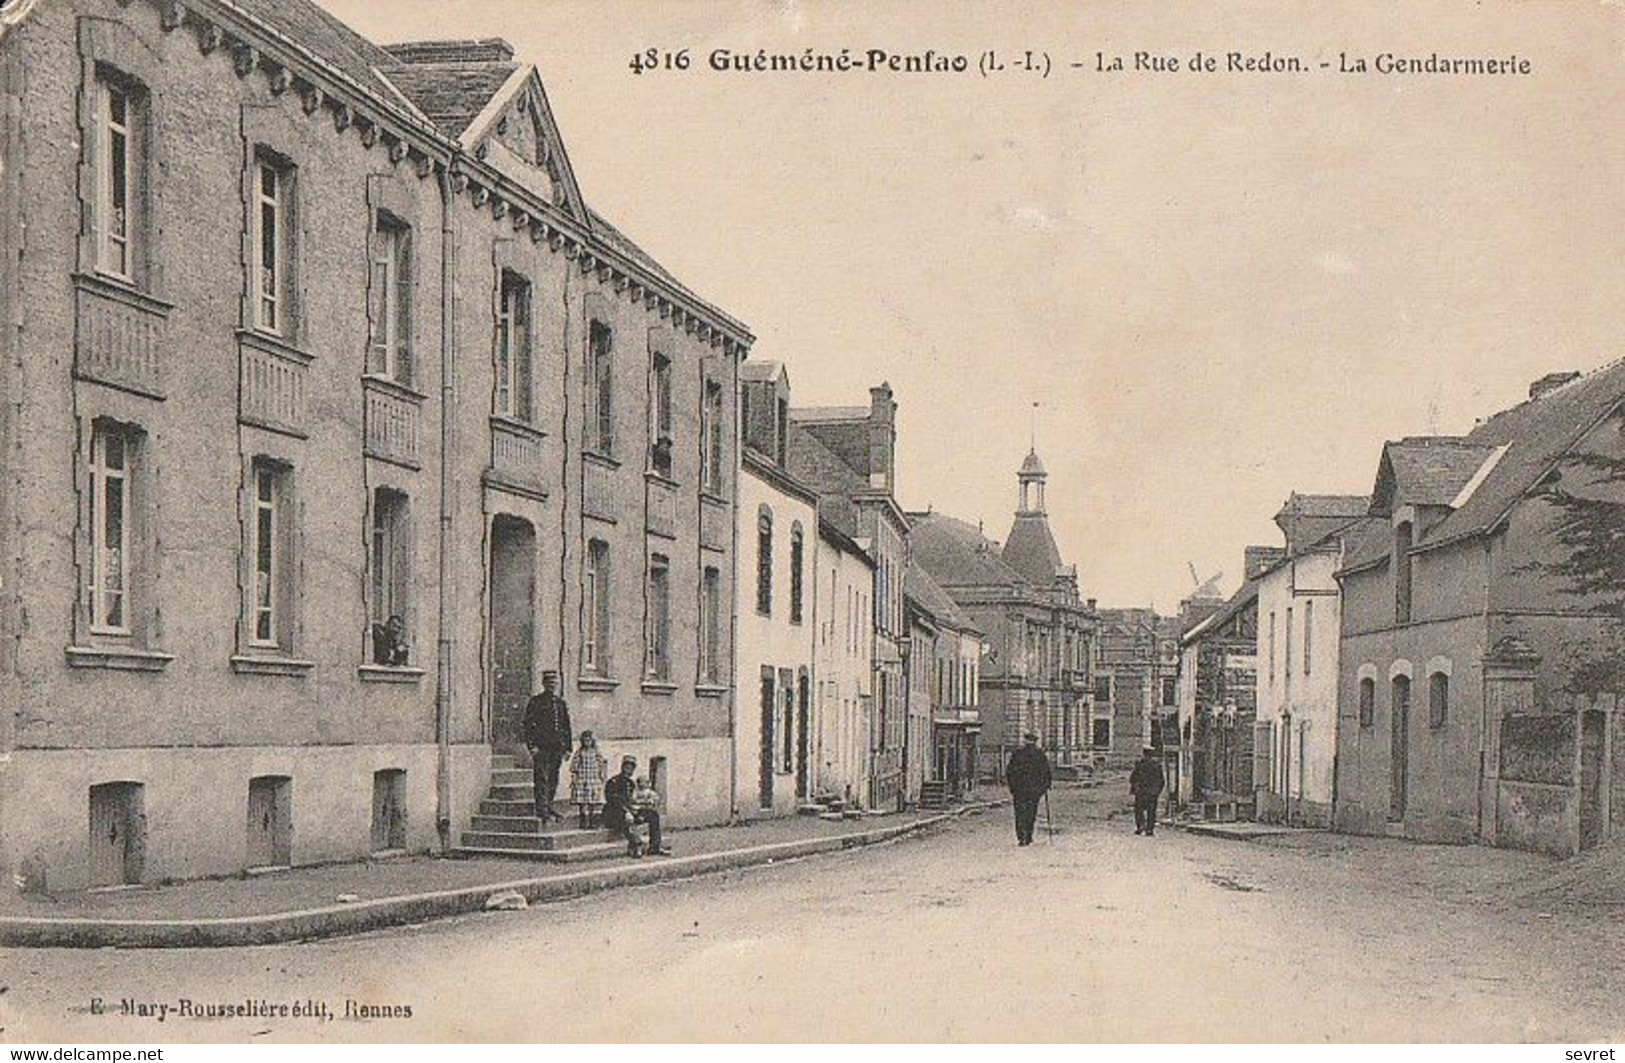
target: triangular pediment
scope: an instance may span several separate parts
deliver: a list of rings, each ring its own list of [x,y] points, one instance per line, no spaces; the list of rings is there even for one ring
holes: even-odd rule
[[[579,221],[587,224],[587,213],[539,74],[534,66],[521,66],[461,135],[463,146],[489,165]]]

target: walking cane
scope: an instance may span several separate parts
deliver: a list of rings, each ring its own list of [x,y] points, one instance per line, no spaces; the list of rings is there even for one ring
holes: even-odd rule
[[[1052,819],[1050,813],[1050,806],[1048,798],[1048,791],[1045,791],[1044,796],[1045,813],[1048,839],[1049,843],[1053,845],[1054,832]]]

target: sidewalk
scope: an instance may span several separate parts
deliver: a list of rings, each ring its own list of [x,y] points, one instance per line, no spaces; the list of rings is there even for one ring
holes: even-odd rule
[[[1241,841],[1250,841],[1260,838],[1320,832],[1325,833],[1318,828],[1294,827],[1249,821],[1242,821],[1162,820],[1162,824],[1168,824],[1192,834]]]
[[[875,844],[922,831],[992,806],[982,802],[943,812],[911,812],[836,823],[800,816],[739,825],[671,831],[669,837],[675,856],[606,859],[578,869],[503,858],[447,859],[427,855],[297,868],[271,873],[146,887],[28,897],[8,891],[0,905],[0,946],[69,947],[212,947],[278,943],[346,934],[483,910],[491,895],[514,890],[532,902],[564,899],[603,889],[657,882]]]

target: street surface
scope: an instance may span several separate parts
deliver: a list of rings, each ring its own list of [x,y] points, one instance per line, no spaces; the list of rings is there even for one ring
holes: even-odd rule
[[[1246,843],[1199,837],[1163,827],[1154,839],[1135,837],[1122,789],[1059,789],[1053,797],[1058,837],[1017,849],[1007,807],[916,838],[864,851],[335,940],[243,950],[0,951],[0,1039],[16,1042],[165,1042],[186,1040],[851,1041],[1079,1040],[1084,1041],[1569,1041],[1625,1038],[1625,906],[1531,901],[1527,886],[1553,876],[1557,865],[1527,854],[1320,835]],[[121,1016],[121,999],[157,1006],[325,1003],[330,1019],[262,1014],[239,1018]],[[346,1000],[375,1012],[345,1020]]]

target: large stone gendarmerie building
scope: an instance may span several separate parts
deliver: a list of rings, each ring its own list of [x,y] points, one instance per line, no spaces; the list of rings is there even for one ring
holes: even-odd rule
[[[521,707],[545,667],[561,670],[577,726],[597,729],[608,752],[653,757],[677,820],[723,820],[729,811],[736,369],[752,338],[737,321],[703,303],[584,205],[538,77],[500,40],[375,47],[305,0],[42,0],[11,7],[0,26],[0,749],[0,843],[6,868],[54,888],[210,874],[450,842],[489,783],[489,754],[518,745]]]

